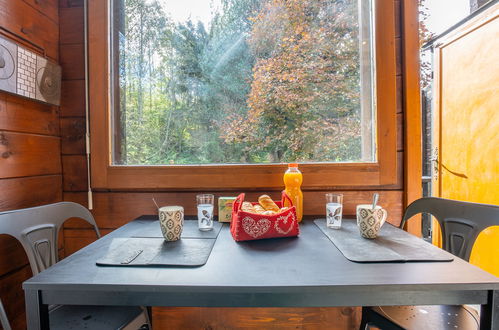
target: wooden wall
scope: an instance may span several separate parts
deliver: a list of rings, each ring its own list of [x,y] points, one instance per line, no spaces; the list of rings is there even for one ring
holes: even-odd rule
[[[64,97],[61,112],[62,157],[64,181],[64,200],[74,201],[87,206],[87,184],[84,137],[84,86],[82,50],[83,46],[82,25],[83,10],[81,1],[60,0],[61,34],[61,61],[72,68],[64,73],[63,93]],[[359,308],[327,308],[281,309],[242,309],[172,308],[154,308],[154,326],[161,329],[168,324],[170,328],[234,328],[238,326],[253,328],[279,328],[284,327],[342,329],[354,329],[358,327],[360,312]],[[186,214],[195,215],[194,203],[196,192],[194,186],[192,191],[93,191],[93,213],[101,230],[106,233],[132,220],[139,215],[156,213],[152,201],[152,196],[161,204],[180,204],[186,208]],[[398,87],[397,106],[397,142],[398,162],[397,167],[398,181],[397,185],[363,190],[347,189],[343,191],[345,203],[345,213],[352,216],[355,212],[355,204],[370,201],[373,192],[378,191],[381,196],[380,203],[388,209],[391,222],[398,223],[401,219],[404,195],[403,190],[403,164],[404,154],[403,127],[404,123],[402,78],[400,0],[394,0],[397,7],[397,83]],[[65,251],[68,255],[96,239],[95,234],[84,223],[76,221],[67,224],[65,231]],[[322,214],[324,210],[324,191],[307,191],[305,195],[305,214]],[[233,191],[213,192],[219,196],[230,196],[238,193]],[[249,198],[255,198],[261,192],[249,192]],[[277,191],[271,195],[280,196]]]
[[[36,206],[62,200],[62,173],[60,151],[61,145],[59,119],[59,108],[5,93],[0,92],[0,211]],[[56,62],[59,58],[59,17],[57,0],[36,1],[32,0],[0,0],[0,24],[3,36],[19,42],[23,46],[35,52],[46,55]],[[21,286],[22,282],[32,276],[24,251],[18,242],[10,236],[0,234],[0,295],[14,329],[25,329],[24,296]],[[36,46],[18,39],[16,35],[28,40]]]
[[[61,64],[63,68],[61,105],[60,109],[61,145],[61,155],[63,174],[63,192],[65,200],[73,200],[67,196],[83,193],[86,197],[87,185],[87,172],[85,150],[85,133],[86,129],[85,118],[85,82],[84,59],[84,29],[83,0],[59,0],[60,30],[60,50]],[[78,238],[73,239],[70,234],[64,234],[64,246],[68,245],[67,255],[86,245],[88,240]],[[83,205],[88,206],[86,202],[79,202]],[[95,233],[89,232],[94,237]]]

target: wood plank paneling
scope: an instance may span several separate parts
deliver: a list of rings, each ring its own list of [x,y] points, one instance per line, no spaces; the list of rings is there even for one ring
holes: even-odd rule
[[[89,239],[93,242],[96,238],[96,233],[94,229],[90,227],[88,228],[90,229],[70,228],[65,228],[65,237],[68,238],[85,238]],[[66,220],[65,225],[70,225],[74,222],[79,222],[87,224],[85,221],[77,218]],[[101,235],[104,236],[108,234],[114,230],[108,229],[103,229],[101,230],[99,229]]]
[[[62,117],[69,117],[74,116],[85,117],[85,80],[63,80],[61,90],[61,102],[60,111]]]
[[[80,229],[64,228],[64,246],[65,256],[68,256],[93,242],[97,240],[96,234],[93,228],[91,229]],[[67,225],[74,226],[74,222],[87,225],[87,223],[80,219],[70,219],[64,224]],[[101,237],[111,232],[113,230],[105,229],[100,230]]]
[[[21,177],[61,173],[60,150],[60,138],[56,137],[18,133],[6,132],[0,132],[0,167],[3,169],[0,173],[0,178]]]
[[[59,123],[58,108],[20,97],[0,92],[0,130],[4,130],[42,134],[59,136]]]
[[[27,327],[26,322],[26,318],[24,312],[20,312],[16,315],[15,315],[13,319],[9,319],[14,330],[25,330]]]
[[[398,113],[402,113],[404,112],[403,97],[403,81],[402,76],[397,76],[397,115]],[[403,132],[400,133],[403,134]]]
[[[360,322],[361,308],[343,307],[341,308],[153,308],[153,328],[161,329],[167,325],[169,329],[320,329],[337,330],[358,329]]]
[[[27,3],[31,6],[36,9],[41,13],[47,16],[48,17],[57,24],[58,24],[59,20],[58,7],[58,0],[22,0]]]
[[[36,206],[57,202],[62,200],[62,177],[59,173],[58,175],[39,176],[5,179],[0,180],[0,211],[10,210]]]
[[[202,187],[208,190],[221,190],[220,186],[233,190],[255,190],[262,191],[283,189],[282,176],[286,169],[285,165],[276,165],[261,164],[252,166],[238,165],[224,166],[208,165],[198,166],[197,171],[193,173],[194,166],[168,166],[164,165],[152,166],[105,166],[109,169],[106,179],[110,186],[105,187],[95,182],[97,171],[93,171],[92,182],[93,188],[101,190],[128,191],[140,190],[147,191],[155,190],[172,191],[196,191]],[[300,169],[305,177],[302,190],[334,189],[355,190],[384,189],[401,189],[404,183],[398,180],[396,165],[396,137],[394,137],[394,153],[392,162],[393,170],[390,176],[395,181],[390,184],[380,184],[378,164],[345,163],[329,166],[325,169],[320,163],[314,164],[301,165]],[[95,142],[91,144],[92,154],[92,160],[95,156],[95,149],[103,144]],[[394,125],[396,125],[396,119],[394,115]],[[211,170],[203,172],[205,168]],[[257,178],[259,183],[254,183]]]
[[[402,56],[401,52],[402,46],[402,39],[399,37],[398,36],[395,40],[396,52],[397,56],[396,60],[397,64],[396,69],[396,75],[399,76],[402,74]]]
[[[404,164],[404,156],[405,152],[402,150],[397,152],[397,172],[398,180],[400,180],[400,182],[403,182],[404,178],[405,167]],[[402,191],[404,190],[399,190]],[[404,206],[403,209],[405,208]]]
[[[62,154],[71,156],[63,156],[64,186],[64,200],[71,200],[88,207],[86,192],[75,192],[79,191],[86,191],[87,187],[85,148],[85,81],[83,75],[84,61],[83,54],[83,0],[59,0],[60,9],[61,55],[65,67],[75,67],[81,69],[70,72],[63,76],[61,103],[61,120]],[[69,255],[94,241],[96,237],[94,230],[85,221],[78,219],[72,219],[65,222],[64,238],[65,256]],[[109,230],[101,230],[101,234],[107,234]],[[91,228],[89,229],[66,229],[73,228]]]
[[[404,149],[404,139],[403,128],[404,122],[403,124],[404,118],[404,114],[402,113],[398,113],[397,116],[397,151],[403,151]],[[403,181],[398,181],[401,182]]]
[[[88,197],[87,192],[71,192],[63,191],[63,200],[65,201],[69,201],[77,203],[88,208]]]
[[[11,236],[7,235],[0,235],[0,254],[3,258],[0,258],[0,276],[11,272],[14,270],[22,268],[28,264],[28,259],[26,254],[21,244],[18,240]]]
[[[401,14],[402,16],[401,9],[401,5],[400,0],[395,0],[395,27],[396,25],[395,32],[395,36],[399,39],[402,35]]]
[[[63,191],[87,191],[87,168],[86,157],[83,155],[67,155],[62,156],[63,176]]]
[[[0,0],[0,19],[2,26],[11,32],[20,36],[32,42],[43,49],[48,56],[55,60],[58,60],[58,51],[59,29],[58,24],[25,2],[18,0],[14,1],[10,0]]]
[[[62,67],[62,80],[80,80],[84,79],[84,44],[61,44],[60,47],[60,64]]]
[[[60,8],[59,12],[60,18],[60,45],[65,44],[84,44],[84,36],[82,32],[84,28],[84,17],[83,8],[79,7],[71,7],[67,8]]]
[[[86,151],[85,146],[85,118],[77,117],[72,117],[68,118],[61,118],[60,122],[61,124],[61,149],[63,155],[77,155],[85,154]]]
[[[419,36],[419,24],[418,7],[417,3],[405,0],[402,4],[401,12],[403,28],[403,43],[401,47],[401,52],[404,58],[403,69],[403,88],[399,88],[404,92],[404,107],[405,113],[404,132],[405,141],[404,165],[404,190],[405,194],[404,205],[406,206],[422,196],[422,146],[422,133],[420,77],[419,49],[420,45]],[[416,235],[421,235],[421,215],[407,223],[407,230]]]
[[[10,322],[13,329],[25,329],[25,325],[22,321],[25,317],[24,293],[22,289],[22,283],[33,275],[29,266],[26,266],[17,271],[1,277],[0,280],[2,284],[0,287],[0,295]],[[14,322],[15,320],[19,322]]]
[[[83,7],[84,5],[84,0],[59,0],[59,6],[60,8],[79,7]]]

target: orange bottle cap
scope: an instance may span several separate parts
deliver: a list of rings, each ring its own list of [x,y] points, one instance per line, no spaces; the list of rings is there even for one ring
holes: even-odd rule
[[[294,163],[290,163],[289,162],[288,167],[298,167],[298,164]]]

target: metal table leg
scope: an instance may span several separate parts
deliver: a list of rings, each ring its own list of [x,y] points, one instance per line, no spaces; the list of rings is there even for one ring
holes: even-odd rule
[[[485,305],[481,305],[480,330],[495,330],[499,329],[499,291],[489,291],[488,296],[488,303]]]
[[[49,329],[49,325],[48,306],[41,303],[40,294],[39,290],[25,290],[25,301],[26,309],[27,329],[30,330],[36,330]]]

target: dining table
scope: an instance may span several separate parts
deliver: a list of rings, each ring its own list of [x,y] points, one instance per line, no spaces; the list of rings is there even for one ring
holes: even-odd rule
[[[188,267],[151,265],[147,266],[98,265],[97,261],[105,259],[117,242],[126,242],[127,238],[136,237],[155,228],[160,232],[157,216],[141,216],[104,236],[23,283],[25,294],[28,329],[48,329],[49,305],[90,305],[196,307],[322,307],[420,305],[453,305],[470,304],[481,305],[480,329],[499,329],[499,278],[467,262],[444,251],[450,261],[427,261],[357,262],[347,259],[326,234],[312,221],[315,217],[309,217],[300,223],[300,233],[298,237],[236,242],[231,236],[229,224],[225,223],[221,227],[205,263],[201,265]],[[435,247],[429,243],[424,242],[416,247],[420,253],[433,251]],[[402,236],[413,240],[412,235],[394,227]]]

